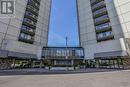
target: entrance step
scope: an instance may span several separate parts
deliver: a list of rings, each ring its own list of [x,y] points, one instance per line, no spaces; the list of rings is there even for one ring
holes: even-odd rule
[[[62,70],[60,71],[64,70],[62,71],[69,70],[74,70],[74,67],[52,67],[51,70]]]

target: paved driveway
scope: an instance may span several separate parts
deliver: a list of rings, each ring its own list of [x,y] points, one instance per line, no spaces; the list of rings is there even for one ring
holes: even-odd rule
[[[104,72],[89,73],[85,73],[69,74],[56,74],[46,75],[48,74],[44,75],[16,75],[4,76],[0,76],[0,87],[130,87],[130,71],[128,70],[123,70],[125,71],[120,71]]]

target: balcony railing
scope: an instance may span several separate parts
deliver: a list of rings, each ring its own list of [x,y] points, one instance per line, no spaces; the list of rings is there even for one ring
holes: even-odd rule
[[[110,19],[108,18],[106,19],[104,19],[100,21],[96,22],[95,21],[95,26],[97,26],[104,23],[110,22]]]
[[[106,5],[104,4],[101,5],[96,7],[92,9],[93,12],[106,7]]]
[[[27,43],[33,44],[34,43],[34,39],[27,39],[20,37],[19,36],[19,41],[21,41]]]
[[[25,14],[25,18],[28,18],[36,22],[37,22],[37,16],[33,15]]]
[[[112,35],[102,37],[98,38],[100,37],[97,37],[97,41],[99,42],[103,41],[110,40],[114,39],[114,35],[110,34]]]
[[[29,22],[25,21],[24,20],[23,25],[25,25],[34,29],[36,29],[36,24],[31,23]]]
[[[34,9],[33,7],[28,5],[26,10],[30,12],[31,12],[37,16],[38,16],[38,10]]]
[[[21,29],[21,32],[29,35],[34,36],[35,34],[35,32],[34,31],[30,31],[26,29]]]
[[[104,15],[107,15],[109,13],[106,11],[96,14],[94,14],[93,17],[96,18],[100,17]]]
[[[42,0],[33,0],[40,5],[40,1]]]
[[[91,4],[92,6],[102,1],[105,1],[103,0],[91,0]]]
[[[96,29],[96,33],[99,33],[112,30],[112,27],[110,26],[106,27],[104,27],[100,29]]]
[[[105,2],[103,1],[100,2],[92,6],[92,9],[94,9],[100,6],[105,4]]]
[[[39,10],[39,6],[41,5],[34,3],[36,2],[29,2],[28,5],[30,5],[37,9],[38,10]]]

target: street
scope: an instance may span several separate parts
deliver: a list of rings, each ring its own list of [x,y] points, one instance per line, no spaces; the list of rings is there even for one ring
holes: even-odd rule
[[[77,73],[72,73],[72,71],[64,74],[65,71],[59,71],[63,73],[57,74],[53,73],[49,74],[44,74],[43,72],[42,70],[42,74],[39,74],[39,75],[35,73],[35,74],[33,73],[32,75],[27,75],[25,72],[21,74],[21,75],[14,74],[10,75],[1,75],[0,78],[0,87],[130,87],[130,70],[121,70],[109,71],[104,70],[104,72],[96,72],[91,73],[87,72],[81,73],[77,71]],[[34,72],[34,70],[30,70],[30,72]],[[91,69],[89,70],[92,72]],[[43,71],[45,72],[47,72],[48,71]],[[2,71],[0,72],[1,74],[2,72]],[[8,72],[6,71],[5,71],[3,72]],[[16,71],[14,72],[19,72],[17,71]],[[39,69],[38,73],[39,71],[40,71]],[[28,73],[29,74],[29,70]],[[51,70],[50,72],[52,72]],[[24,74],[25,73],[25,76]]]

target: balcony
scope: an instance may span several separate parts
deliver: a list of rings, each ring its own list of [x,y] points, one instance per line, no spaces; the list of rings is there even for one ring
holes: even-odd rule
[[[100,37],[99,39],[97,36],[97,41],[99,42],[109,40],[113,40],[114,39],[114,35],[110,35],[108,36]]]
[[[102,8],[106,8],[106,5],[104,4],[101,5],[96,7],[92,9],[93,12],[98,10]]]
[[[21,29],[21,32],[29,35],[34,36],[35,34],[35,32],[23,29]]]
[[[112,30],[112,28],[113,27],[109,26],[101,29],[96,29],[96,33],[99,33]]]
[[[92,17],[96,18],[100,17],[104,15],[107,15],[109,13],[106,11],[102,12],[98,14],[96,14]]]
[[[91,4],[92,6],[102,1],[105,1],[103,0],[91,0]]]
[[[110,19],[108,18],[106,19],[104,19],[100,21],[96,22],[95,21],[95,26],[97,26],[104,23],[110,22]]]
[[[34,9],[32,6],[28,5],[26,9],[26,11],[27,11],[31,12],[37,16],[38,16],[38,9],[37,11],[35,10]]]
[[[34,2],[28,2],[28,5],[30,5],[37,9],[38,10],[39,10],[39,6],[41,5],[36,5],[36,3]]]
[[[28,39],[24,39],[26,38],[19,37],[19,41],[27,43],[32,44],[34,43],[34,39],[29,39],[31,40]]]
[[[37,16],[33,15],[30,15],[25,13],[25,18],[28,18],[36,22],[37,22]]]
[[[34,29],[36,29],[36,23],[26,22],[28,21],[23,21],[23,25],[30,27]]]
[[[40,5],[40,1],[42,0],[33,0]]]

